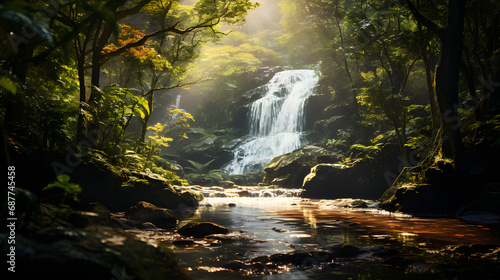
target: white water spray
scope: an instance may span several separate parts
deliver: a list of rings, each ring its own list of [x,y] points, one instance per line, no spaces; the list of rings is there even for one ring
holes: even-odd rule
[[[249,134],[240,145],[234,149],[234,159],[223,169],[230,174],[244,174],[263,170],[263,163],[268,163],[275,157],[292,151],[305,145],[305,138],[303,134],[305,126],[304,109],[307,98],[312,94],[318,78],[313,70],[290,70],[276,73],[274,77],[263,87],[266,91],[263,97],[252,103],[249,112]]]

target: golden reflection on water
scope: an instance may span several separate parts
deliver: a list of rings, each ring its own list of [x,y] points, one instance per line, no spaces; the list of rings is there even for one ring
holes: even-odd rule
[[[310,199],[273,197],[275,198],[208,198],[205,203],[213,204],[213,208],[200,211],[212,211],[216,208],[232,202],[237,206],[226,211],[233,211],[235,216],[246,208],[258,209],[264,215],[278,218],[284,221],[291,219],[304,222],[310,230],[310,234],[315,235],[318,231],[328,228],[346,227],[334,223],[339,222],[349,223],[349,229],[345,230],[346,234],[342,237],[346,243],[355,243],[355,239],[359,240],[360,235],[368,236],[373,239],[380,237],[388,238],[399,241],[403,246],[417,246],[421,244],[471,244],[475,243],[500,245],[500,235],[497,228],[492,228],[488,226],[470,224],[455,218],[422,218],[400,213],[394,213],[372,208],[357,209],[338,207],[335,200],[320,200]],[[199,213],[190,220],[195,220],[200,217]]]
[[[311,228],[317,228],[316,219],[315,215],[314,215],[313,211],[312,211],[308,209],[303,209],[303,216],[306,223],[310,225]]]
[[[427,242],[425,241],[454,244],[471,244],[475,243],[486,244],[500,245],[500,236],[497,229],[493,230],[489,226],[470,224],[455,218],[424,218],[414,217],[407,215],[388,214],[378,211],[363,211],[348,209],[330,209],[318,208],[308,204],[308,209],[302,209],[300,214],[295,211],[286,211],[280,212],[280,216],[302,218],[306,222],[314,221],[315,227],[322,227],[319,224],[334,220],[345,221],[358,228],[363,229],[365,233],[375,236],[388,234],[394,237],[404,246],[416,246],[421,242]]]
[[[398,233],[397,240],[404,246],[411,247],[415,247],[418,245],[418,241],[417,240],[418,234],[411,233],[405,232],[400,232],[402,233]]]

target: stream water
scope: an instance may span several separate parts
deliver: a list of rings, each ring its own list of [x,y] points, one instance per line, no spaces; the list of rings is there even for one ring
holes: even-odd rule
[[[154,232],[140,231],[135,233],[152,243],[161,243],[172,248],[177,258],[192,279],[481,279],[477,278],[457,277],[461,272],[442,272],[443,264],[435,260],[441,258],[440,250],[450,245],[461,245],[480,244],[500,246],[500,228],[470,224],[454,218],[420,218],[402,214],[389,213],[378,209],[376,201],[346,199],[328,200],[305,199],[298,197],[300,190],[253,187],[241,187],[229,189],[223,189],[219,187],[194,187],[204,193],[206,198],[196,211],[182,214],[184,219],[180,222],[179,227],[191,222],[211,222],[227,227],[231,233],[212,240],[208,239],[186,239],[172,232],[160,231]],[[380,248],[390,248],[406,254],[410,251],[416,251],[420,258],[402,268],[395,269],[381,262],[374,262],[373,253],[355,258],[316,264],[307,268],[283,265],[276,266],[272,269],[233,271],[223,268],[228,262],[236,260],[247,261],[256,257],[296,251],[313,251],[340,243],[349,244],[370,251]],[[362,208],[349,208],[348,205],[357,205]],[[444,267],[450,266],[449,261],[444,261]]]

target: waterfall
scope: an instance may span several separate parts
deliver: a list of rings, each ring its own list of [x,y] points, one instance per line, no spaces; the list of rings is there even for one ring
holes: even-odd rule
[[[181,95],[178,95],[176,96],[175,109],[179,109],[180,107],[180,105]]]
[[[276,73],[274,77],[263,87],[265,95],[251,104],[248,115],[249,133],[233,151],[235,158],[223,168],[230,174],[246,174],[250,172],[262,171],[265,164],[269,163],[274,157],[290,152],[305,145],[305,138],[303,134],[305,126],[304,109],[307,98],[312,94],[318,78],[313,70],[289,70]]]

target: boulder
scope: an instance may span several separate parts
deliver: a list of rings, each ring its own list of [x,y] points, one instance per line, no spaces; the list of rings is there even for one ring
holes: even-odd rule
[[[271,185],[275,185],[288,188],[301,188],[305,176],[310,172],[311,168],[319,163],[328,162],[335,162],[338,160],[338,156],[326,149],[315,146],[306,146],[291,152],[274,158],[265,169],[264,183]]]
[[[380,200],[380,207],[390,211],[397,211],[419,215],[426,215],[430,214],[447,216],[455,213],[463,202],[463,198],[459,198],[460,194],[456,193],[454,189],[450,187],[443,188],[442,186],[425,183],[414,184],[412,183],[406,183],[399,186],[393,186],[384,193]]]
[[[378,199],[397,177],[399,173],[398,169],[402,166],[397,145],[389,144],[381,148],[380,152],[371,159],[366,158],[362,160],[354,165],[348,166],[340,164],[322,163],[315,165],[305,177],[302,185],[304,190],[300,196],[314,198],[330,198],[328,199],[344,198]]]
[[[330,192],[335,191],[334,197],[354,197],[347,192],[355,182],[354,180],[349,181],[353,175],[352,168],[341,164],[318,164],[311,169],[309,174],[303,179],[303,186],[304,190],[310,197],[325,192],[332,193]]]
[[[309,174],[304,178],[303,185],[304,192],[301,195],[305,197],[318,198],[352,198],[377,199],[385,190],[387,186],[384,182],[372,184],[368,181],[363,180],[363,175],[370,172],[370,171],[361,166],[348,166],[340,164],[318,164],[312,168]]]
[[[68,218],[64,223],[52,223],[56,211],[47,220],[51,221],[36,231],[36,234],[19,232],[16,236],[16,250],[15,255],[16,269],[15,273],[16,279],[31,279],[34,273],[45,276],[50,275],[50,279],[161,279],[165,280],[174,279],[188,279],[177,263],[175,256],[168,248],[157,248],[120,229],[90,224],[82,228],[71,225],[73,220]],[[9,245],[5,242],[0,242],[0,248],[1,252],[8,252]],[[0,238],[7,241],[7,233],[0,233]]]
[[[424,173],[419,175],[426,179],[420,183],[404,183],[394,184],[384,192],[380,199],[380,207],[390,211],[399,211],[419,215],[427,215],[432,214],[433,216],[440,215],[447,216],[456,214],[465,205],[477,195],[473,192],[476,192],[482,188],[475,189],[471,189],[469,185],[480,185],[478,178],[465,178],[455,170],[452,163],[447,160],[435,161],[432,166],[423,171],[418,171]]]
[[[378,198],[384,191],[386,185],[383,185],[379,188],[368,188],[358,181],[360,169],[355,167],[351,167],[340,164],[329,164],[324,163],[316,165],[312,168],[310,173],[304,179],[303,190],[304,188],[303,196],[307,197],[326,198],[343,198],[350,197],[370,199]]]
[[[163,208],[158,207],[152,204],[147,202],[141,201],[131,208],[126,214],[132,219],[147,222],[152,222],[155,226],[163,228],[171,228],[175,227],[177,221],[173,213],[169,209]]]
[[[158,175],[148,172],[131,171],[127,169],[119,169],[99,163],[91,162],[87,163],[81,162],[68,173],[71,183],[77,184],[83,189],[78,198],[80,203],[74,207],[84,208],[91,203],[99,202],[112,212],[122,212],[127,211],[129,207],[140,201],[147,201],[160,207],[175,209],[182,205],[190,205],[192,201],[181,197],[180,193],[174,190],[169,181]],[[14,163],[19,174],[19,185],[24,185],[45,202],[56,204],[60,202],[62,193],[54,197],[49,197],[55,194],[42,190],[44,186],[57,180],[53,166],[59,166],[66,163],[66,157],[51,153],[44,153],[33,157],[19,156]]]
[[[222,226],[213,223],[207,222],[196,222],[194,223],[190,223],[180,228],[177,232],[181,235],[190,237],[191,236],[197,238],[201,238],[213,234],[225,234],[230,233],[228,229]]]

